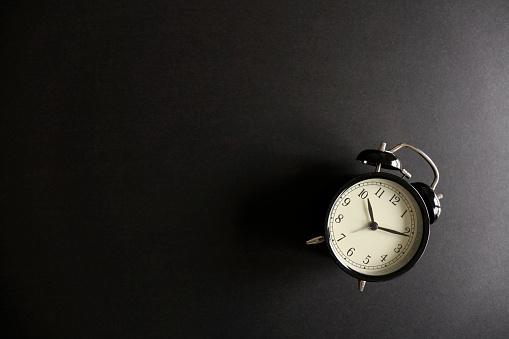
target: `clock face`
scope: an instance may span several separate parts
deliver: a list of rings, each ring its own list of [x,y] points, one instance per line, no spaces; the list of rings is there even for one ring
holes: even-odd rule
[[[387,280],[405,272],[412,267],[422,254],[426,245],[429,233],[429,221],[426,208],[417,192],[406,181],[390,174],[377,172],[361,176],[346,184],[334,201],[330,209],[326,226],[327,244],[336,261],[342,269],[351,275],[359,279],[369,281]]]

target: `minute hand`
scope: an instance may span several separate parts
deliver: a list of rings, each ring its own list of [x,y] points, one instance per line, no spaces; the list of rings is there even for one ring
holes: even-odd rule
[[[382,227],[378,226],[378,229],[384,231],[395,234],[409,237],[409,235],[404,233]]]

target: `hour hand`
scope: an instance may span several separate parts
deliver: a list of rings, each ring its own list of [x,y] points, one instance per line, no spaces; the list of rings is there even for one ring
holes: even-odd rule
[[[368,205],[368,209],[371,221],[373,223],[375,222],[374,219],[372,207],[370,203],[369,197],[367,200]]]
[[[395,234],[409,237],[409,235],[401,232],[390,229],[389,229],[382,227],[378,226],[378,229],[384,231]]]

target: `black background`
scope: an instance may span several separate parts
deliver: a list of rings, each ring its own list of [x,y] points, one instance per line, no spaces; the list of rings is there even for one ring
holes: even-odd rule
[[[177,337],[364,337],[405,338],[410,337],[507,338],[509,334],[508,196],[509,188],[509,4],[505,1],[427,1],[422,3],[398,1],[268,1],[228,2],[160,1],[58,1],[47,4],[10,3],[2,5],[2,67],[0,272],[2,331],[8,336],[61,338],[130,337],[158,338]],[[357,282],[338,268],[323,245],[305,246],[306,239],[322,234],[326,210],[336,191],[347,178],[373,169],[354,161],[360,150],[378,147],[383,140],[391,147],[405,141],[423,150],[437,163],[441,176],[436,192],[444,194],[442,217],[432,226],[427,251],[414,268],[396,280],[367,284],[364,293],[357,292]],[[407,149],[397,153],[415,181],[431,182],[434,176],[424,160]]]

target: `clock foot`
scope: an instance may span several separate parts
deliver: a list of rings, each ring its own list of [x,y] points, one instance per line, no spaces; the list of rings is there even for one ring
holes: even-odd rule
[[[359,284],[359,291],[362,292],[363,292],[366,282],[367,281],[362,280],[358,280]]]
[[[307,241],[306,242],[307,245],[312,245],[321,243],[325,241],[325,240],[324,236],[320,236],[316,237]]]

